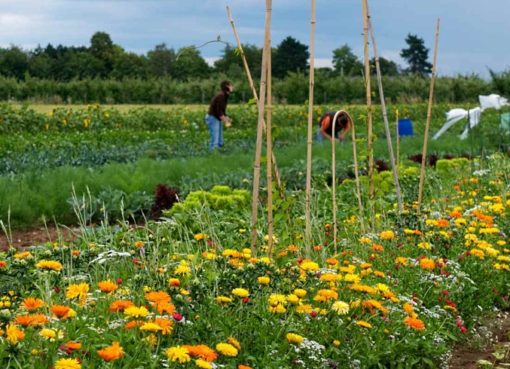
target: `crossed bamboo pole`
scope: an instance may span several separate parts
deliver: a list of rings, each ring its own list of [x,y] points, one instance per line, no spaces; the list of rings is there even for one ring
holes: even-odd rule
[[[403,205],[399,180],[395,158],[393,151],[393,146],[391,136],[387,110],[385,100],[384,91],[382,83],[382,77],[378,52],[373,26],[370,18],[370,14],[368,6],[368,0],[366,0],[367,10],[367,19],[371,37],[374,54],[376,69],[378,86],[384,125],[388,149],[394,182],[399,213],[403,213]]]
[[[272,10],[272,0],[266,0],[265,27],[265,39],[262,59],[260,88],[259,92],[258,115],[258,120],[256,144],[253,181],[252,200],[251,234],[251,248],[254,254],[256,250],[257,238],[257,227],[258,205],[259,195],[260,173],[260,168],[264,120],[264,114],[267,88],[268,66],[268,55],[271,51],[270,46],[270,34]]]
[[[311,0],[311,4],[310,53],[309,80],[309,95],[308,120],[307,143],[306,181],[305,210],[305,234],[306,256],[310,258],[312,240],[311,231],[311,186],[312,166],[313,120],[314,88],[315,49],[315,36],[316,14],[316,0]]]
[[[419,183],[418,200],[417,205],[417,209],[418,215],[421,210],[421,206],[425,173],[425,167],[427,151],[429,130],[432,112],[432,108],[433,102],[435,81],[437,69],[437,59],[438,47],[440,28],[440,18],[438,18],[436,25],[435,41],[433,61],[431,80],[430,85],[428,106],[426,123],[424,135],[424,140],[422,153],[421,168]]]
[[[355,126],[354,122],[348,113],[343,110],[338,110],[334,116],[332,126],[332,131],[334,134],[335,130],[337,117],[341,114],[345,114],[350,121],[352,134],[351,133],[353,150],[356,191],[360,216],[360,220],[363,233],[364,231],[364,224],[363,220],[364,212],[361,197],[361,188],[359,176],[359,171],[357,157],[357,152],[355,130]],[[333,223],[333,244],[335,255],[337,252],[337,215],[336,192],[336,162],[335,137],[333,137],[331,141],[332,182],[332,201]]]
[[[235,25],[235,23],[229,6],[227,6],[227,16],[233,30],[234,35],[236,39],[237,45],[243,64],[244,69],[254,98],[257,105],[259,103],[259,99],[252,76],[241,41]],[[271,158],[273,166],[272,169],[273,169],[277,186],[282,194],[283,190],[281,178],[274,153],[271,153]],[[266,131],[267,130],[265,121],[263,121],[263,130]]]

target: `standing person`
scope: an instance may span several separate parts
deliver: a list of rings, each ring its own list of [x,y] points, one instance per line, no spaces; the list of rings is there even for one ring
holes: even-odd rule
[[[205,120],[209,128],[210,136],[210,149],[213,150],[217,148],[223,147],[223,123],[228,127],[231,123],[230,119],[227,115],[226,110],[229,96],[233,90],[233,84],[229,81],[226,80],[221,82],[220,87],[221,90],[211,101],[208,113],[205,118]]]
[[[322,142],[325,137],[330,141],[332,141],[333,137],[337,138],[340,142],[344,141],[346,135],[351,128],[352,124],[347,114],[343,113],[338,114],[336,121],[335,128],[335,134],[332,133],[333,127],[332,121],[336,113],[335,111],[325,113],[320,119],[319,122],[319,130],[317,136],[318,141]]]

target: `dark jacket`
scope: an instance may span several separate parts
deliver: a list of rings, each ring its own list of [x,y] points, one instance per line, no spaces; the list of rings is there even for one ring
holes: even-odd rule
[[[229,95],[227,91],[223,91],[219,93],[212,99],[209,109],[208,114],[213,116],[220,120],[222,116],[227,116],[226,111],[228,100]]]

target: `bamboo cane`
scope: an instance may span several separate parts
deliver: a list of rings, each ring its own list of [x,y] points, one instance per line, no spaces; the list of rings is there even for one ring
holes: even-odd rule
[[[229,6],[226,6],[228,18],[233,30],[234,35],[236,39],[237,45],[243,64],[246,75],[254,98],[258,105],[259,100],[258,96],[251,73],[238,33],[230,10]],[[279,171],[274,153],[272,153],[271,157],[273,165],[273,169],[275,176],[276,182],[282,198],[283,198],[283,188]],[[263,120],[263,128],[266,132],[266,124]]]
[[[422,153],[421,168],[419,184],[418,201],[417,205],[417,209],[418,215],[421,210],[421,206],[425,173],[425,166],[427,151],[429,130],[431,118],[434,92],[434,88],[437,68],[437,55],[439,38],[440,26],[440,20],[438,17],[436,26],[435,41],[433,63],[431,81],[430,85],[429,98],[426,123],[424,135],[424,140]]]
[[[337,117],[341,114],[345,114],[350,122],[351,123],[353,152],[355,171],[356,185],[359,209],[360,211],[360,219],[363,225],[363,208],[361,200],[361,194],[358,169],[356,145],[355,139],[354,124],[353,120],[347,112],[343,110],[338,110],[333,117],[332,128],[331,151],[332,173],[332,201],[333,223],[333,243],[335,255],[337,252],[337,215],[336,192],[337,183],[336,182],[336,155],[335,144],[336,140],[335,133],[336,123]],[[364,225],[363,227],[362,226],[364,232]]]
[[[376,67],[377,79],[382,111],[385,131],[388,149],[394,182],[399,214],[403,211],[403,206],[401,192],[398,175],[396,167],[390,130],[387,111],[385,100],[384,91],[382,83],[382,77],[377,46],[368,6],[368,0],[367,1],[367,13],[368,21],[374,54]]]
[[[268,245],[268,255],[271,259],[273,248],[273,219],[272,186],[272,142],[271,132],[272,116],[272,63],[271,52],[267,52],[267,93],[266,120],[266,153],[267,159],[266,163],[267,187],[267,213]],[[271,50],[271,31],[269,28],[269,34],[268,49]]]
[[[267,83],[267,54],[272,51],[269,48],[269,32],[271,25],[271,12],[272,0],[266,0],[265,29],[265,40],[262,59],[260,89],[259,93],[258,116],[257,136],[256,143],[256,149],[254,165],[253,185],[252,196],[252,207],[251,230],[252,233],[251,248],[254,255],[257,242],[257,228],[258,206],[259,194],[260,172],[260,167],[262,147],[263,129],[264,112],[265,108],[265,102]]]
[[[369,196],[370,200],[373,200],[375,196],[375,191],[373,174],[374,174],[373,139],[373,125],[372,108],[371,85],[371,77],[369,61],[368,20],[368,7],[367,0],[362,0],[363,27],[364,43],[364,68],[366,88],[367,116],[367,134],[368,168],[369,190]]]
[[[354,122],[351,117],[347,114],[351,122],[351,132],[353,152],[354,168],[356,188],[356,192],[358,203],[360,226],[361,224],[361,230],[364,234],[365,230],[364,215],[364,210],[362,202],[361,191],[361,185],[359,175],[359,168],[357,158],[357,148],[356,143],[355,126]]]
[[[310,59],[309,82],[309,96],[308,119],[307,146],[307,156],[306,179],[305,213],[305,232],[306,256],[310,258],[312,237],[311,236],[311,186],[312,164],[312,145],[313,141],[312,137],[313,131],[313,115],[314,93],[314,76],[315,54],[315,36],[316,14],[316,0],[311,0],[311,13],[310,46]]]

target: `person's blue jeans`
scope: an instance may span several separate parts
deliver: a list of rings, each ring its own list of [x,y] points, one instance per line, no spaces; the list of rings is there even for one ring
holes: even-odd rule
[[[210,143],[209,147],[211,151],[217,148],[223,147],[223,123],[214,116],[208,114],[205,118],[205,122],[207,123],[209,129],[210,135]]]

